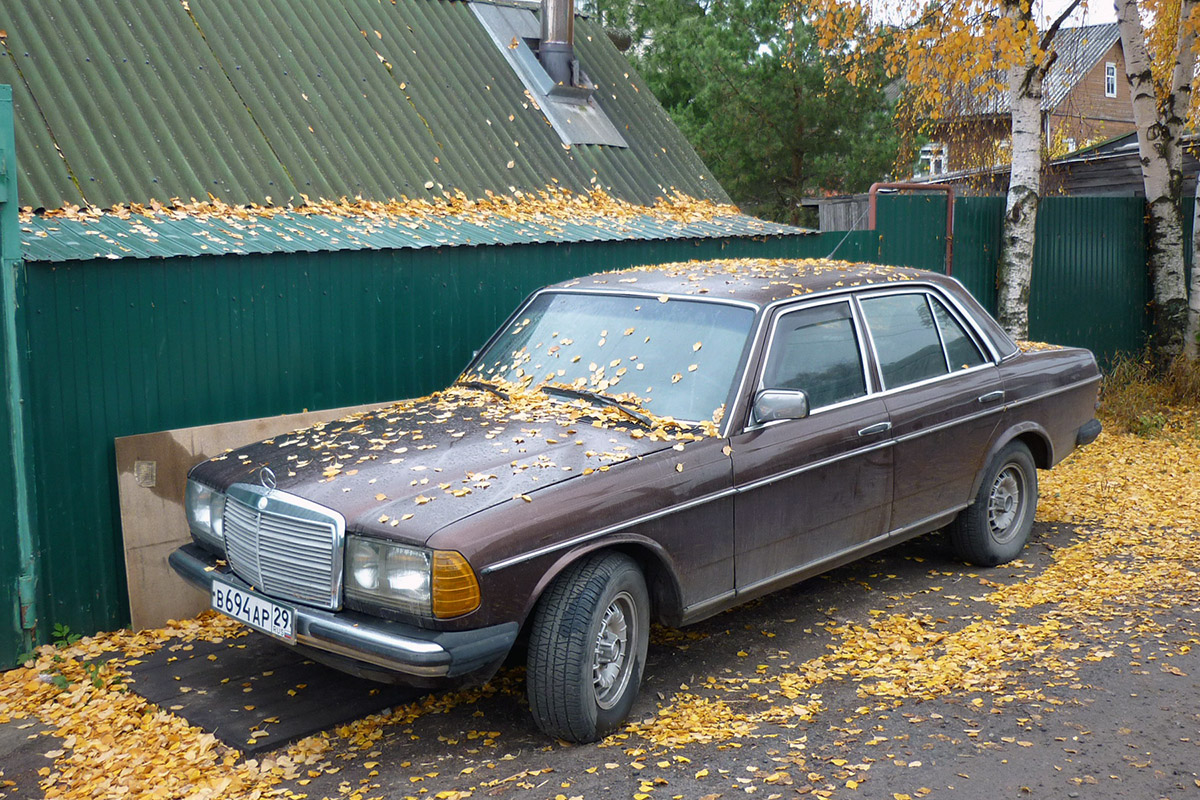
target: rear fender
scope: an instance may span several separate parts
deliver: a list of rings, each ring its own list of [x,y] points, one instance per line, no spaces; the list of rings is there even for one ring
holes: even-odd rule
[[[1021,440],[1029,447],[1037,469],[1048,469],[1055,463],[1053,445],[1048,432],[1039,424],[1029,421],[1024,421],[1008,428],[1000,435],[994,438],[980,469],[974,480],[970,496],[974,498],[978,493],[984,473],[998,453],[1014,440]]]

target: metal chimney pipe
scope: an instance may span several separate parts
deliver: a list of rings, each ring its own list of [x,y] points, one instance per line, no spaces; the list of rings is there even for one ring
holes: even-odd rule
[[[538,52],[539,58],[544,68],[555,83],[567,86],[573,85],[573,54],[575,5],[574,0],[541,0],[541,39]]]

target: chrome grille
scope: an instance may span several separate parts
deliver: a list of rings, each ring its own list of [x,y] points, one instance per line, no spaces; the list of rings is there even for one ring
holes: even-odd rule
[[[238,576],[266,595],[312,605],[334,609],[340,606],[345,522],[343,517],[336,512],[287,493],[247,484],[235,484],[228,490],[224,513],[223,528],[229,565]]]

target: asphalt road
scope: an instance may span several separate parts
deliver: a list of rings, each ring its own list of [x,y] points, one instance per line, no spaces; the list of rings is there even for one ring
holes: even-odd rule
[[[506,670],[484,691],[431,695],[404,705],[404,696],[351,687],[393,706],[334,728],[325,773],[281,784],[306,797],[457,798],[740,798],[852,797],[859,798],[1200,798],[1200,585],[1190,564],[1167,595],[1120,597],[1084,616],[1055,601],[1051,554],[1088,534],[1039,523],[1021,561],[995,569],[969,568],[947,556],[938,535],[925,537],[686,629],[654,631],[643,689],[631,716],[634,728],[597,745],[568,745],[540,735],[529,716],[520,669]],[[279,733],[259,738],[257,758],[284,754],[283,739],[303,735],[313,708],[285,701],[269,706]],[[1002,616],[991,591],[1033,582],[1049,587],[1051,601]],[[346,696],[348,677],[319,670],[302,679],[311,698]],[[221,685],[223,656],[207,670],[191,666],[184,682],[192,699]],[[233,721],[212,718],[192,722],[246,739]],[[271,676],[290,667],[272,658]],[[181,702],[176,712],[188,716],[194,707]]]
[[[342,770],[304,787],[310,797],[361,791],[364,797],[438,796],[438,792],[471,792],[472,796],[709,798],[827,796],[873,798],[958,797],[1200,798],[1200,600],[1193,592],[1190,603],[1070,620],[1052,603],[1018,612],[1011,625],[1070,624],[1039,644],[1048,649],[1038,657],[1020,653],[980,671],[1008,671],[1000,682],[932,697],[863,697],[864,680],[836,673],[810,687],[797,701],[820,704],[810,720],[746,723],[782,698],[756,699],[824,654],[854,647],[853,635],[830,633],[830,627],[896,618],[921,620],[935,638],[996,617],[997,608],[980,598],[996,586],[1044,579],[1054,549],[1070,545],[1081,533],[1040,524],[1020,563],[995,569],[970,568],[949,558],[939,535],[928,536],[684,630],[658,630],[652,640],[646,679],[631,719],[651,721],[681,695],[699,698],[682,725],[669,730],[697,740],[673,748],[634,733],[598,745],[572,746],[548,740],[535,729],[527,710],[519,670],[502,676],[497,691],[448,709],[457,696],[434,696],[430,713],[361,725],[361,750],[343,750]],[[946,659],[968,669],[987,660],[988,637],[967,640],[981,655]]]

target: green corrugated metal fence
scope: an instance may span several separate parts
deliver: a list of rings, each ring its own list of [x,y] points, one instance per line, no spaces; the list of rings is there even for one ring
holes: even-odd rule
[[[946,248],[945,236],[946,224],[946,199],[941,194],[921,194],[913,196],[884,196],[879,199],[876,228],[879,247],[879,261],[886,264],[927,269],[944,272]]]
[[[995,278],[1001,239],[1002,222],[1005,205],[1005,197],[981,197],[977,198],[959,198],[955,203],[954,253],[953,274],[990,312],[995,313]]]
[[[1144,200],[1131,197],[1048,197],[1040,202],[1030,299],[1030,337],[1035,340],[1091,348],[1103,362],[1111,359],[1116,353],[1138,351],[1144,344],[1147,328],[1146,305],[1150,298],[1145,267]],[[878,260],[883,263],[945,271],[945,200],[944,196],[881,196],[877,216]],[[988,310],[995,312],[995,279],[1005,201],[1003,197],[962,197],[955,201],[953,273]]]
[[[1131,197],[1053,197],[1044,199],[1040,205],[1030,301],[1030,336],[1035,340],[1088,347],[1105,363],[1120,351],[1136,351],[1144,345],[1148,321],[1145,310],[1150,297],[1146,271],[1144,201]]]

